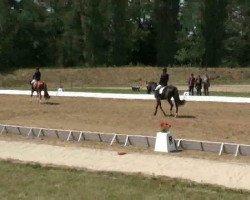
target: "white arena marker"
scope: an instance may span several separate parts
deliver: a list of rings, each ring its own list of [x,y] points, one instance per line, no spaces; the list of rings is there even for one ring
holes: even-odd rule
[[[0,135],[2,135],[5,129],[6,132],[6,127],[4,125],[0,133]]]
[[[160,152],[164,152],[168,153],[173,151],[177,151],[176,146],[174,138],[170,133],[170,132],[165,133],[161,132],[158,132],[156,138],[155,147],[154,151]]]
[[[222,143],[221,146],[219,153],[219,155],[223,155],[222,154],[224,150],[224,143]]]

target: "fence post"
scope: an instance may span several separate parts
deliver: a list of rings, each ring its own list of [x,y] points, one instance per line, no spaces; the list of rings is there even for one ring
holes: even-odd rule
[[[222,143],[221,146],[220,150],[219,155],[221,155],[224,149],[224,143]]]

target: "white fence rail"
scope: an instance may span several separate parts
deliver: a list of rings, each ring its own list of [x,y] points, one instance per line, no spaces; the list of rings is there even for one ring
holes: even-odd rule
[[[117,94],[111,93],[102,93],[82,92],[77,92],[53,91],[49,91],[50,96],[71,97],[75,97],[96,98],[104,98],[115,99],[144,100],[154,100],[154,96],[151,94],[121,94],[115,93]],[[212,102],[218,102],[237,103],[250,103],[250,98],[240,97],[233,97],[213,96],[186,96],[180,95],[181,99],[185,98],[186,101],[191,101]],[[28,90],[0,90],[0,96],[1,94],[14,95],[30,95],[30,91]]]
[[[28,127],[12,125],[6,125],[0,124],[0,135],[5,134],[15,134],[24,136],[28,137],[45,138],[54,138],[66,141],[76,141],[74,142],[86,141],[103,142],[108,143],[111,145],[116,142],[117,143],[126,146],[130,145],[149,148],[154,148],[156,138],[151,136],[135,135],[126,135],[114,133],[106,133],[86,131],[67,130],[32,127]],[[228,154],[232,154],[236,156],[241,155],[250,156],[250,145],[243,144],[229,143],[218,142],[204,141],[191,140],[185,139],[175,139],[178,150],[196,150],[208,152],[216,152],[220,155],[224,153]]]

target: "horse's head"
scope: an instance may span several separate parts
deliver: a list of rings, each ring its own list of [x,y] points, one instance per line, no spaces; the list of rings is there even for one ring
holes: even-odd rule
[[[147,93],[149,94],[154,91],[157,86],[157,83],[153,82],[147,82],[146,80],[147,88]]]

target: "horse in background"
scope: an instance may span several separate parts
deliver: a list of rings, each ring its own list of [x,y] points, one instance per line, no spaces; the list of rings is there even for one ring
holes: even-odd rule
[[[48,95],[47,84],[42,81],[37,81],[35,85],[36,86],[32,86],[31,93],[31,99],[33,96],[34,91],[38,92],[37,93],[37,96],[40,103],[41,103],[42,96],[41,92],[42,93],[43,90],[44,92],[44,99],[46,100],[50,98],[50,97],[49,93]]]
[[[157,83],[155,82],[150,81],[152,82],[146,82],[147,86],[146,85],[147,90],[147,94],[150,94],[155,91],[155,90],[157,86]]]
[[[178,107],[183,105],[185,104],[185,100],[180,100],[179,95],[179,93],[177,87],[170,85],[164,88],[161,94],[158,94],[158,92],[155,92],[156,105],[154,115],[158,114],[157,113],[158,108],[159,106],[161,110],[165,116],[167,116],[163,109],[162,108],[161,104],[161,100],[167,100],[170,105],[170,116],[173,116],[172,111],[174,105],[171,100],[173,97],[176,109],[175,117],[179,116],[178,115]]]

